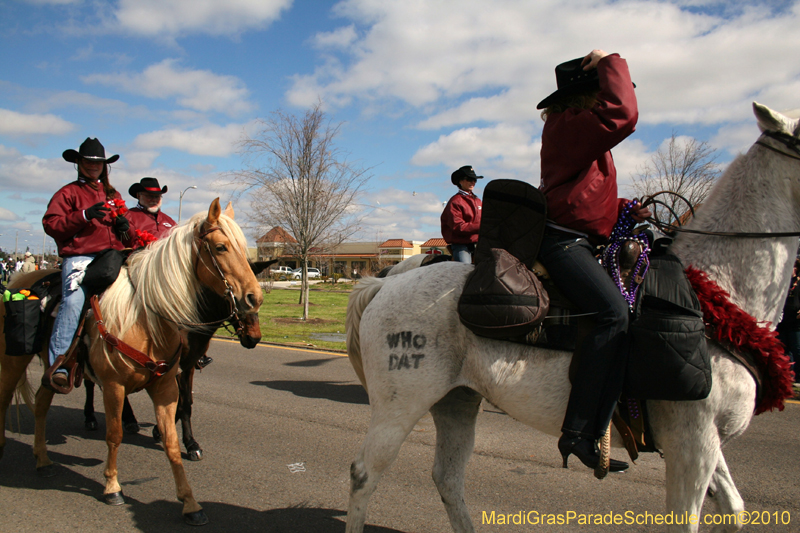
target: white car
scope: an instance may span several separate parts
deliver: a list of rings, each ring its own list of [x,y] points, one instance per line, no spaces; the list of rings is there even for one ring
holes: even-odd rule
[[[321,273],[319,269],[315,268],[308,268],[307,271],[309,279],[318,279],[321,277]],[[297,280],[301,279],[302,275],[302,268],[298,268],[293,271],[291,277]]]

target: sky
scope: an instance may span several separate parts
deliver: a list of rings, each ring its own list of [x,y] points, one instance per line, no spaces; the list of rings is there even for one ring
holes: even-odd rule
[[[251,245],[265,230],[248,219],[248,201],[236,197],[230,178],[246,166],[239,143],[258,132],[259,124],[277,110],[300,115],[319,101],[332,121],[342,125],[335,144],[356,164],[369,169],[371,177],[357,205],[363,216],[362,228],[353,241],[424,240],[440,236],[439,217],[444,203],[456,192],[449,174],[462,165],[472,165],[479,175],[478,196],[489,179],[519,179],[538,186],[542,122],[535,104],[555,90],[554,66],[599,48],[627,59],[641,111],[637,131],[614,150],[621,196],[632,197],[631,179],[672,134],[710,143],[724,165],[758,138],[751,102],[757,101],[782,112],[800,108],[800,1],[674,0],[303,0],[2,0],[0,8],[0,246],[5,251],[52,251],[56,244],[43,233],[41,219],[54,192],[77,177],[74,166],[61,158],[64,149],[77,149],[86,137],[96,137],[121,160],[111,166],[111,182],[132,205],[128,187],[148,175],[169,187],[162,209],[177,220],[207,209],[212,199],[231,200]]]

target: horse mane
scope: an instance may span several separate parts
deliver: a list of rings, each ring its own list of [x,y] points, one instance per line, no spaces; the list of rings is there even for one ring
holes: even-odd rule
[[[208,218],[205,213],[196,214],[185,224],[175,228],[168,236],[152,243],[131,255],[117,280],[106,291],[101,300],[101,311],[104,322],[109,331],[122,338],[137,322],[157,348],[165,346],[175,328],[175,324],[184,329],[192,329],[188,324],[201,322],[201,284],[195,274],[195,258],[199,252],[195,236],[197,228]],[[223,233],[228,236],[237,253],[242,253],[246,248],[246,240],[240,227],[231,218],[221,214],[218,223]],[[214,271],[213,265],[207,265]]]

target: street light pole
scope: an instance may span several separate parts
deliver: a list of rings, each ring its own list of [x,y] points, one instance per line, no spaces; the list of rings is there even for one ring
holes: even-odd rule
[[[182,199],[184,194],[190,189],[197,189],[197,185],[193,185],[188,187],[181,192],[179,196],[179,218],[178,223],[179,225],[181,221],[182,203]]]

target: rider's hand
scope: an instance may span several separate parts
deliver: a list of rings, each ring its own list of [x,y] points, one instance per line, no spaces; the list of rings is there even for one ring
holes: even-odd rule
[[[588,71],[592,69],[597,67],[598,62],[609,54],[603,50],[595,49],[585,56],[581,64],[584,71]]]
[[[116,232],[120,234],[124,233],[128,231],[130,227],[129,221],[122,215],[118,215],[114,220],[114,225]]]
[[[652,217],[652,213],[648,207],[644,207],[640,204],[638,204],[631,210],[631,215],[634,221],[638,222],[644,222],[648,218]]]
[[[105,206],[104,202],[98,202],[84,211],[84,216],[86,220],[99,219],[103,218],[109,210],[109,208]]]

